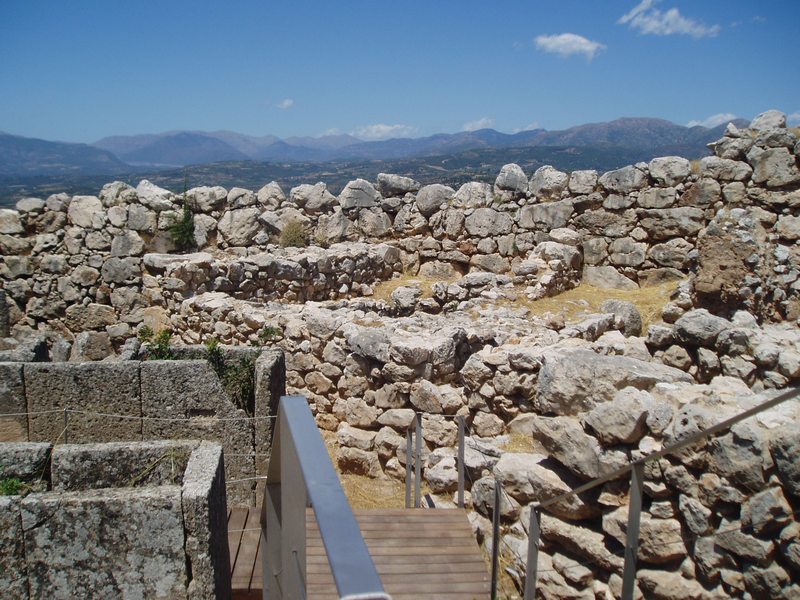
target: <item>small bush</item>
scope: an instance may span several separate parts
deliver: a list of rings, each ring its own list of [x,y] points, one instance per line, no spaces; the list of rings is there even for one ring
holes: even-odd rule
[[[205,344],[208,362],[221,380],[224,375],[225,367],[224,363],[223,352],[218,340],[214,339],[210,339]]]
[[[700,159],[695,159],[690,162],[691,168],[691,173],[697,175],[701,173],[702,168],[702,164]]]
[[[11,496],[20,494],[23,487],[23,482],[18,478],[12,477],[10,478],[4,478],[0,479],[0,496]]]
[[[281,328],[269,325],[265,325],[259,333],[259,342],[263,345],[270,343],[279,339],[282,337],[282,333]]]
[[[169,227],[169,231],[171,238],[178,250],[183,252],[191,249],[195,247],[194,228],[195,230],[194,219],[194,215],[189,206],[187,199],[184,194],[182,218]]]
[[[140,329],[138,335],[138,339],[143,343],[147,343],[147,358],[154,360],[172,360],[175,358],[173,353],[170,348],[170,341],[173,333],[168,329],[161,330],[156,335],[150,327],[145,326]]]
[[[287,222],[280,234],[280,245],[285,248],[288,247],[306,247],[307,243],[307,238],[305,228],[302,222],[296,219]]]

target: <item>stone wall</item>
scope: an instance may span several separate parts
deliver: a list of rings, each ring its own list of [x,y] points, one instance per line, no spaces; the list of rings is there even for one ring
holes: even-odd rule
[[[18,599],[49,597],[129,597],[207,599],[231,598],[227,536],[227,510],[221,445],[194,441],[170,442],[149,442],[50,446],[46,444],[0,444],[1,477],[17,477],[34,489],[27,494],[0,497],[0,520],[3,524],[0,540],[0,584],[7,597]]]
[[[31,331],[44,325],[71,338],[86,330],[108,337],[107,344],[118,346],[153,308],[170,309],[194,294],[220,290],[242,299],[298,301],[369,295],[374,284],[408,268],[442,276],[481,270],[509,276],[533,297],[554,293],[581,280],[592,283],[615,287],[643,285],[681,278],[696,271],[695,301],[726,316],[741,307],[766,320],[796,319],[798,315],[798,255],[800,190],[796,136],[785,125],[785,118],[767,112],[747,130],[727,129],[726,136],[714,145],[715,155],[693,164],[681,157],[662,157],[602,174],[591,171],[563,172],[544,166],[529,177],[516,165],[505,165],[493,185],[471,182],[456,190],[437,184],[422,187],[405,177],[381,174],[375,184],[362,180],[351,181],[336,198],[322,184],[297,186],[285,194],[274,182],[255,192],[238,188],[194,188],[185,197],[195,214],[196,254],[183,260],[158,254],[175,250],[169,229],[180,213],[181,197],[144,181],[135,189],[118,182],[106,185],[97,197],[54,195],[46,200],[24,199],[15,210],[0,209],[0,279],[9,303],[7,312],[13,331]],[[287,223],[301,222],[313,247],[303,250],[283,249],[276,245]],[[564,246],[579,249],[570,268],[578,270],[561,285],[548,285],[566,259]]]
[[[61,443],[67,439],[71,443],[173,439],[204,439],[222,444],[226,454],[225,469],[228,480],[255,477],[257,461],[261,464],[270,451],[271,415],[275,414],[278,399],[284,392],[284,358],[280,350],[263,350],[255,361],[255,401],[252,407],[235,406],[207,360],[124,361],[113,363],[0,363],[3,384],[0,388],[0,405],[4,414],[18,413],[18,416],[0,417],[1,441],[35,441]],[[246,482],[232,487],[230,493],[232,502],[252,503],[256,484]],[[69,408],[68,425],[65,432],[64,408]]]

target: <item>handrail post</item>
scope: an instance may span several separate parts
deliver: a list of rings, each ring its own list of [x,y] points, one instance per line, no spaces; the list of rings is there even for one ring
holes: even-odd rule
[[[631,475],[631,481],[629,499],[629,509],[623,578],[622,591],[622,600],[633,600],[636,575],[636,567],[638,548],[644,472],[644,463],[639,462],[632,464]]]
[[[500,514],[501,510],[500,506],[501,498],[501,482],[496,479],[495,481],[492,529],[493,533],[492,542],[492,559],[491,582],[491,599],[496,600],[497,594],[498,573],[499,563],[499,545]]]
[[[405,493],[405,508],[411,508],[411,488],[412,466],[412,432],[410,424],[406,432],[406,464]]]
[[[457,462],[458,470],[458,492],[457,501],[458,507],[463,509],[465,506],[464,496],[465,482],[465,466],[464,462],[465,446],[465,423],[463,414],[457,417],[458,429],[458,458]]]
[[[415,456],[415,491],[414,508],[420,508],[421,504],[421,473],[422,451],[422,416],[420,412],[415,415],[416,421],[416,434],[415,445],[416,449]]]
[[[534,600],[535,596],[538,565],[538,558],[540,537],[541,533],[540,524],[540,509],[537,507],[532,507],[530,513],[530,520],[528,534],[528,555],[526,569],[527,572],[524,593],[524,600]]]

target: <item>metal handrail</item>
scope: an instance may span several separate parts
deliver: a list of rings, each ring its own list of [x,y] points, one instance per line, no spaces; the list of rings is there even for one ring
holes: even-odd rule
[[[549,506],[625,475],[631,472],[631,492],[629,496],[629,516],[625,548],[623,577],[622,600],[633,600],[634,589],[644,473],[644,465],[648,462],[675,453],[715,434],[727,430],[734,425],[755,415],[800,395],[800,388],[792,388],[767,401],[700,431],[686,437],[676,443],[631,462],[627,465],[557,496],[540,502],[531,502],[528,548],[528,561],[526,567],[526,583],[524,593],[524,600],[531,600],[535,597],[541,510]]]
[[[271,600],[292,600],[306,597],[306,507],[313,508],[340,600],[392,600],[384,588],[305,398],[301,396],[283,396],[280,401],[261,514],[261,531],[263,578],[263,598]]]

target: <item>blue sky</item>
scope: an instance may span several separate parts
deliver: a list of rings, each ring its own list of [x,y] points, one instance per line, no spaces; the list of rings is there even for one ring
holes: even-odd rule
[[[536,126],[553,129],[629,116],[654,116],[680,123],[715,123],[734,116],[749,118],[764,110],[778,107],[800,123],[800,1],[670,0],[362,1],[164,1],[2,0],[0,8],[0,130],[19,135],[89,143],[107,135],[163,132],[169,130],[231,130],[253,135],[320,135],[327,132],[351,133],[365,139],[426,135],[488,126],[508,132]]]

